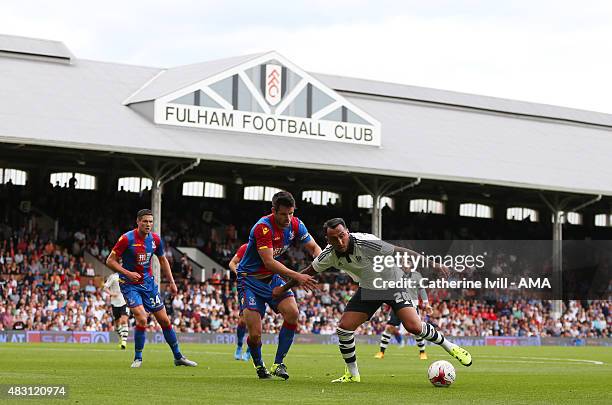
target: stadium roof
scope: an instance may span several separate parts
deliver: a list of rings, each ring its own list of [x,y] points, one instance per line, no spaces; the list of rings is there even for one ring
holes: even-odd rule
[[[62,42],[56,41],[5,35],[0,34],[0,54],[9,55],[13,57],[18,57],[42,60],[51,61],[57,61],[69,63],[73,56],[69,50]]]
[[[136,103],[155,99],[202,80],[237,66],[245,62],[262,55],[261,54],[248,55],[182,66],[161,70],[154,78],[126,100],[124,104]]]
[[[344,91],[353,93],[377,95],[407,100],[423,101],[452,106],[466,107],[488,111],[493,111],[518,114],[526,116],[550,118],[575,122],[612,126],[612,114],[589,111],[544,104],[535,103],[443,90],[392,83],[322,74],[315,74],[319,79],[338,91]]]
[[[0,142],[46,145],[72,148],[203,159],[228,162],[253,163],[407,177],[417,177],[539,189],[612,195],[612,115],[545,105],[358,79],[316,74],[311,75],[381,123],[382,131],[382,147],[378,147],[215,130],[178,127],[154,124],[140,107],[161,96],[259,56],[253,55],[168,69],[154,68],[84,60],[72,57],[71,65],[14,58],[0,53]],[[27,51],[27,40],[21,48],[15,47],[17,52]]]

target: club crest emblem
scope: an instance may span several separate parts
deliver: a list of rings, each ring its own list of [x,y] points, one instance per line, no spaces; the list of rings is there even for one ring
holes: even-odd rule
[[[275,64],[267,64],[265,67],[265,98],[268,103],[272,106],[277,105],[281,101],[282,93],[282,66]]]

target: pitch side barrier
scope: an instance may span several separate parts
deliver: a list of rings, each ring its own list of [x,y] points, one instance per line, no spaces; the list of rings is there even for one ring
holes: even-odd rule
[[[603,346],[612,347],[612,338],[588,338],[584,339],[564,337],[522,337],[500,336],[489,336],[485,337],[452,337],[453,342],[463,346]],[[78,331],[71,332],[47,331],[0,331],[0,343],[80,343],[84,344],[101,343],[119,343],[118,336],[113,332],[100,332]],[[208,333],[204,334],[188,333],[177,333],[180,343],[217,344],[236,345],[236,334]],[[297,334],[294,341],[299,344],[325,344],[338,345],[337,335]],[[146,338],[147,344],[155,343],[166,344],[162,332],[147,332]],[[380,343],[380,337],[376,335],[361,335],[356,337],[359,344],[371,344],[376,345]],[[278,340],[278,335],[264,334],[262,340],[264,344],[276,344]],[[407,344],[415,345],[413,337],[407,336]],[[131,335],[128,340],[132,341],[133,337]]]

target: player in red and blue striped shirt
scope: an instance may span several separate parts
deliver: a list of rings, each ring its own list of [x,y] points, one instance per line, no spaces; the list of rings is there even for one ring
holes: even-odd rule
[[[266,310],[266,304],[283,316],[284,322],[279,335],[279,341],[274,364],[271,369],[273,374],[286,380],[289,376],[283,360],[291,346],[297,326],[299,312],[293,293],[288,291],[276,299],[272,298],[273,287],[283,286],[285,282],[280,276],[292,279],[298,284],[307,289],[314,289],[316,284],[311,276],[303,275],[284,266],[278,259],[293,244],[302,244],[313,257],[317,257],[322,250],[309,234],[305,226],[294,214],[295,200],[289,192],[282,191],[275,194],[272,199],[272,214],[261,218],[252,228],[246,250],[237,268],[238,278],[238,290],[241,311],[244,315],[249,334],[247,342],[259,379],[272,378],[262,359],[261,349],[262,319]]]
[[[106,262],[108,267],[119,274],[120,289],[136,321],[136,328],[134,336],[135,350],[135,356],[131,368],[139,368],[142,364],[142,352],[144,347],[148,313],[152,313],[162,328],[164,337],[173,352],[175,366],[197,366],[197,363],[187,359],[180,352],[177,338],[159,295],[159,290],[152,273],[151,259],[154,254],[158,257],[163,272],[169,283],[171,292],[177,295],[177,288],[172,275],[169,263],[164,255],[164,249],[163,242],[159,235],[151,232],[153,224],[153,216],[151,210],[144,209],[137,212],[137,228],[122,235],[114,247]]]

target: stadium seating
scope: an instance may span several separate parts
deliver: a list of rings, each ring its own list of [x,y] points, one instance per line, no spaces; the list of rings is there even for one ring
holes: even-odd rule
[[[133,226],[133,213],[149,201],[146,193],[117,193],[111,203],[102,203],[92,192],[50,187],[48,192],[34,197],[33,201],[61,220],[57,240],[37,227],[36,214],[19,212],[14,204],[20,196],[0,205],[3,220],[0,229],[0,329],[63,330],[109,331],[113,329],[107,294],[101,290],[102,278],[94,276],[92,266],[83,259],[85,249],[103,262],[121,232]],[[247,206],[231,207],[225,202],[168,197],[165,203],[163,235],[168,246],[197,246],[220,264],[216,277],[201,284],[194,282],[191,265],[183,258],[168,254],[180,292],[174,299],[162,286],[162,298],[177,330],[185,332],[235,332],[238,315],[236,284],[230,277],[227,264],[257,218],[269,211],[269,202],[244,202]],[[555,320],[551,315],[550,301],[515,299],[482,301],[466,300],[447,301],[440,297],[431,297],[433,301],[431,320],[447,335],[460,336],[556,336],[591,337],[612,336],[609,301],[566,301],[562,318]],[[486,227],[472,227],[468,218],[442,219],[434,215],[415,214],[407,219],[387,209],[384,215],[385,237],[389,239],[430,239],[549,238],[549,229],[540,224],[515,222]],[[333,334],[343,309],[356,287],[344,274],[330,273],[321,278],[322,289],[314,294],[297,289],[296,293],[300,314],[298,332],[303,333]],[[322,241],[320,225],[328,217],[343,214],[336,206],[320,207],[305,203],[300,206],[299,214],[317,240]],[[380,334],[384,328],[389,313],[380,311],[358,332],[366,334]],[[287,266],[296,270],[306,266],[308,261],[304,252],[292,248],[284,259]],[[352,230],[368,231],[369,217],[366,209],[353,212]],[[263,332],[279,332],[281,320],[269,311]],[[209,210],[214,212],[215,224],[201,220],[198,216]],[[26,186],[15,193],[29,193]]]

